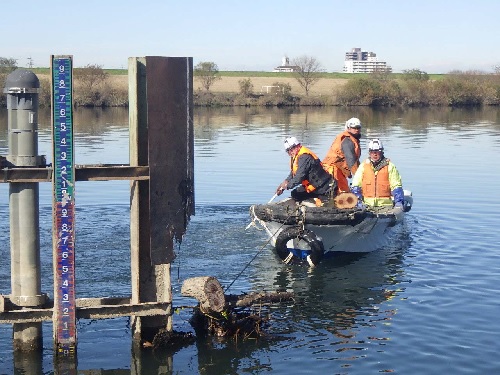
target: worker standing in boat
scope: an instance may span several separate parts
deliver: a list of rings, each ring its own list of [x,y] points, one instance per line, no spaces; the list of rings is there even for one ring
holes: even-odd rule
[[[336,136],[325,157],[322,162],[324,167],[333,177],[337,182],[339,192],[350,192],[348,178],[352,178],[359,166],[359,160],[361,153],[360,143],[361,133],[361,121],[357,118],[352,118],[346,121],[345,130]]]
[[[394,205],[403,209],[404,203],[404,194],[401,177],[396,167],[390,160],[385,157],[383,143],[378,139],[371,139],[368,146],[369,157],[360,165],[352,179],[351,191],[359,198],[358,205],[361,206],[365,204],[369,206],[376,207]]]
[[[285,139],[284,146],[286,151],[290,157],[290,173],[287,177],[278,187],[276,191],[276,195],[280,195],[287,189],[291,189],[295,188],[291,193],[291,197],[297,201],[301,201],[311,198],[317,198],[324,203],[332,196],[336,188],[336,184],[331,175],[326,172],[316,154],[299,142],[296,137],[289,137]]]

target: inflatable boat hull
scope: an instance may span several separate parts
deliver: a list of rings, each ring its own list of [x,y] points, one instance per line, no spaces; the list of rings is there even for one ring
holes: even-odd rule
[[[312,265],[317,264],[323,256],[336,252],[364,253],[376,250],[384,246],[390,237],[389,232],[396,226],[403,221],[405,211],[409,211],[413,202],[410,193],[405,198],[405,210],[398,208],[387,207],[374,209],[338,209],[334,207],[319,207],[309,204],[298,204],[290,198],[279,202],[250,206],[250,215],[253,222],[265,229],[270,238],[270,242],[276,250],[279,257],[286,263],[294,256],[308,261]]]

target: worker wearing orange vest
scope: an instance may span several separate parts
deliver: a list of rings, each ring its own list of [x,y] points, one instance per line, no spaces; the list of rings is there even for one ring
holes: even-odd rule
[[[281,195],[287,189],[291,189],[295,188],[291,193],[291,197],[297,201],[301,201],[310,198],[318,198],[323,202],[327,201],[330,197],[331,192],[336,190],[335,182],[330,174],[325,171],[317,155],[299,142],[296,137],[287,137],[283,146],[290,157],[290,172],[286,179],[279,185],[276,191],[276,195]]]
[[[363,204],[373,207],[387,206],[404,207],[404,192],[401,177],[394,164],[384,156],[384,148],[380,139],[374,139],[369,141],[369,158],[362,162],[353,177],[351,191],[359,198],[358,207],[363,208]]]
[[[336,137],[322,162],[325,169],[331,174],[337,182],[339,192],[345,192],[350,190],[347,179],[352,177],[355,173],[359,165],[359,160],[361,153],[360,143],[361,133],[361,121],[357,118],[352,118],[346,121],[345,130]]]

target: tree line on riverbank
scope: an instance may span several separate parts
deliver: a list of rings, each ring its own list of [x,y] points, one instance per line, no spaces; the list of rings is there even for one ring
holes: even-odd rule
[[[195,103],[204,106],[223,106],[227,105],[250,106],[355,106],[388,107],[398,106],[405,107],[447,106],[460,107],[490,105],[500,105],[500,75],[485,75],[468,72],[455,72],[437,80],[424,80],[402,77],[381,77],[374,74],[367,77],[359,77],[349,78],[345,84],[340,87],[332,88],[331,95],[304,95],[291,91],[289,84],[277,81],[272,84],[278,89],[266,94],[241,91],[237,93],[213,93],[205,91],[199,91],[195,93]],[[251,79],[249,78],[241,84],[251,85]]]
[[[313,87],[319,79],[328,80],[330,75],[319,72],[310,72],[307,76],[290,73],[278,73],[270,74],[272,81],[266,92],[256,92],[253,82],[254,77],[247,72],[219,72],[214,62],[204,66],[199,63],[194,70],[194,79],[198,82],[200,87],[194,91],[194,105],[199,106],[337,106],[369,106],[373,107],[396,106],[408,107],[449,106],[459,107],[489,105],[500,105],[500,69],[496,68],[492,74],[479,71],[453,71],[447,74],[434,77],[418,69],[407,70],[402,73],[380,72],[368,74],[348,74],[336,76],[347,80],[341,85],[333,85],[328,94],[316,94]],[[128,88],[123,76],[126,72],[107,71],[98,65],[88,65],[82,68],[74,68],[74,106],[99,107],[128,106]],[[50,106],[50,69],[36,68],[32,69],[39,77],[40,85],[39,106]],[[239,89],[226,92],[213,92],[211,88],[213,83],[228,75],[242,77],[238,81]],[[6,76],[16,68],[13,59],[0,58],[0,83],[3,91]],[[292,90],[292,86],[281,77],[295,77],[299,82],[302,90]],[[6,107],[5,94],[0,97],[0,107]],[[265,72],[255,72],[260,75]]]
[[[437,106],[452,106],[456,107],[490,105],[500,105],[500,66],[494,67],[494,73],[487,73],[479,71],[453,71],[432,80],[430,75],[419,69],[406,70],[397,75],[388,70],[383,70],[368,74],[352,74],[343,85],[332,88],[330,95],[312,95],[312,88],[322,77],[320,66],[314,58],[304,56],[294,61],[294,65],[298,67],[298,71],[291,73],[302,89],[303,93],[292,92],[290,84],[277,81],[271,85],[271,92],[254,94],[252,79],[248,77],[239,80],[240,89],[238,93],[226,94],[210,94],[210,87],[220,78],[217,65],[212,62],[198,64],[194,70],[196,79],[201,80],[204,90],[196,93],[195,98],[199,105],[237,105],[294,106],[298,105],[315,106],[361,106],[384,107],[401,106],[414,107]]]

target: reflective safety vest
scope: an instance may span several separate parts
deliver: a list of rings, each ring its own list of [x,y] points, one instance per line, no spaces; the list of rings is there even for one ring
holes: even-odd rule
[[[366,164],[363,169],[362,188],[362,193],[365,198],[386,198],[391,199],[391,192],[388,169],[389,159],[385,158],[375,168],[368,158],[365,162]]]
[[[291,160],[291,166],[292,176],[295,176],[298,169],[298,160],[300,156],[304,154],[308,154],[314,158],[317,163],[314,164],[314,168],[310,171],[309,175],[310,181],[306,179],[301,181],[302,184],[307,192],[310,193],[317,189],[315,188],[320,184],[325,182],[325,177],[321,178],[320,173],[325,174],[321,163],[319,159],[316,154],[303,145],[299,151]]]
[[[324,158],[323,163],[325,170],[331,174],[333,174],[334,167],[339,168],[344,176],[349,177],[355,173],[359,165],[359,159],[361,154],[361,150],[359,140],[346,130],[338,135],[335,139],[327,153],[326,157]],[[342,142],[345,138],[350,138],[354,145],[355,149],[355,154],[357,161],[352,167],[352,171],[349,167],[347,163],[341,146]]]

